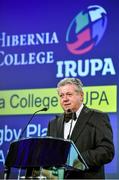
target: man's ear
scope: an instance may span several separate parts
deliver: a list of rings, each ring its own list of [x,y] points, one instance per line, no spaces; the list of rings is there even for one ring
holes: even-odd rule
[[[80,93],[82,103],[84,99],[84,92],[82,91]]]

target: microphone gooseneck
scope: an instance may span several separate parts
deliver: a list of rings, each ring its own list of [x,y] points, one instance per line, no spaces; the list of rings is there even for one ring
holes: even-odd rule
[[[30,123],[33,118],[38,112],[43,111],[47,111],[49,109],[46,107],[43,108],[34,112],[27,124],[21,133],[20,138],[19,136],[19,141],[21,139],[27,127]]]

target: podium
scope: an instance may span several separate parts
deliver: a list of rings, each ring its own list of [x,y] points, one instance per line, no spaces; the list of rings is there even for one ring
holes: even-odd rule
[[[13,141],[10,145],[10,147],[5,161],[4,178],[5,179],[9,179],[11,171],[11,168],[24,169],[26,170],[26,174],[25,177],[32,176],[32,172],[33,168],[36,169],[46,169],[48,170],[54,168],[58,170],[64,175],[65,170],[73,170],[84,171],[89,168],[88,167],[86,163],[82,157],[80,153],[73,142],[74,141],[69,140],[65,140],[60,138],[46,137],[39,137],[35,138],[27,138],[19,140]],[[31,173],[30,175],[28,172],[29,168]]]

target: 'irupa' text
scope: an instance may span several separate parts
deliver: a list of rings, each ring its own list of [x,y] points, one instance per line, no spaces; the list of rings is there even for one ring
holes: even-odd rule
[[[79,76],[84,77],[89,75],[94,76],[98,74],[96,73],[101,73],[102,76],[104,76],[108,74],[114,75],[116,74],[112,59],[110,58],[104,58],[104,60],[100,59],[94,59],[78,60],[72,60],[58,61],[56,62],[57,68],[57,72],[56,77],[58,78],[67,77],[71,77],[69,76],[75,77]]]

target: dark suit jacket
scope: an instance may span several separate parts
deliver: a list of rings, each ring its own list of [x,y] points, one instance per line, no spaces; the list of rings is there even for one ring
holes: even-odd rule
[[[71,140],[73,141],[83,157],[89,167],[89,170],[85,171],[82,176],[77,172],[70,172],[68,176],[67,177],[71,179],[81,179],[79,178],[86,179],[103,179],[105,178],[104,171],[104,164],[108,163],[112,160],[114,156],[114,152],[113,135],[111,126],[109,120],[108,115],[99,111],[87,108],[88,107],[84,106],[77,120],[76,124],[74,128],[71,136]],[[61,116],[53,120],[49,123],[48,130],[48,134],[46,135],[50,136],[64,138],[64,115]]]

